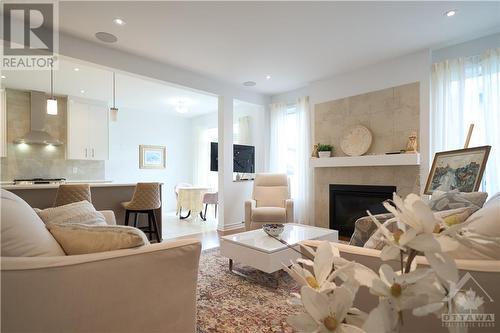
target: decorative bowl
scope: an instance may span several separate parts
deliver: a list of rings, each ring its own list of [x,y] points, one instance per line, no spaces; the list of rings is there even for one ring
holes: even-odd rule
[[[273,237],[277,237],[281,235],[281,234],[284,230],[284,225],[282,224],[264,224],[262,228],[267,234]]]

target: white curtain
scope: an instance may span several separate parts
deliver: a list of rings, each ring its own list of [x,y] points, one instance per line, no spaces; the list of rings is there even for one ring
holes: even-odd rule
[[[298,99],[294,107],[290,106],[290,113],[285,103],[276,103],[271,105],[270,124],[270,172],[288,173],[291,184],[291,195],[294,201],[294,217],[296,222],[306,224],[310,224],[310,194],[311,174],[309,169],[310,145],[310,125],[309,102],[308,97],[303,97]]]
[[[274,103],[270,105],[270,171],[278,173],[287,173],[287,146],[285,130],[286,123],[287,105],[284,103]]]
[[[500,49],[493,49],[476,56],[454,59],[434,64],[432,69],[431,118],[431,145],[432,155],[436,152],[463,148],[470,122],[474,123],[475,127],[469,147],[485,145],[491,145],[492,148],[483,178],[482,189],[492,195],[500,190],[500,179],[498,170],[500,170]]]
[[[297,100],[296,111],[297,129],[296,133],[298,140],[297,139],[296,168],[296,185],[294,202],[295,212],[295,219],[299,222],[305,224],[310,224],[311,190],[310,186],[311,182],[311,174],[309,165],[311,149],[310,140],[310,122],[309,99],[308,97],[302,97]]]

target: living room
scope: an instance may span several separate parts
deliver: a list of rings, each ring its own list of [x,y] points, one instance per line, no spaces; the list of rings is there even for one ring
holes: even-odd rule
[[[58,46],[51,55],[35,55],[55,62],[42,68],[7,68],[5,60],[1,69],[2,109],[2,330],[8,332],[105,332],[294,332],[333,331],[398,332],[444,331],[462,326],[473,332],[495,331],[494,320],[447,319],[445,315],[498,314],[496,282],[500,276],[500,200],[499,103],[500,2],[167,2],[60,2],[54,8]],[[100,110],[101,120],[83,121],[70,114],[80,104]],[[3,35],[5,44],[20,45],[19,37]],[[469,307],[459,302],[477,295],[477,307]],[[342,299],[349,313],[333,311]],[[17,8],[3,4],[4,18]],[[38,130],[50,136],[30,141]],[[73,133],[83,133],[87,141],[81,144]],[[12,52],[1,55],[13,63]],[[441,288],[427,290],[425,284]]]

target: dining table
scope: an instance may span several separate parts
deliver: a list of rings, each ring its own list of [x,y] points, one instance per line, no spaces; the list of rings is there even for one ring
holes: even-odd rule
[[[177,207],[177,211],[180,219],[186,219],[191,216],[191,212],[194,216],[199,214],[200,218],[205,221],[206,217],[203,213],[203,197],[205,193],[208,193],[213,190],[209,187],[197,186],[193,186],[189,187],[178,187]],[[188,213],[186,215],[182,215],[182,210],[188,210]]]

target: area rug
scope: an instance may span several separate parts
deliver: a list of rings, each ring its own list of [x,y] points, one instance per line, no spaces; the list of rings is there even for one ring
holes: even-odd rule
[[[241,277],[232,273],[228,270],[228,259],[219,255],[219,248],[204,251],[201,256],[198,283],[197,308],[198,312],[197,319],[198,333],[224,332],[233,333],[253,333],[284,332],[289,333],[294,331],[286,322],[286,318],[292,314],[297,313],[299,309],[287,303],[290,293],[299,291],[299,287],[285,272],[281,271],[279,277],[279,283],[276,288],[276,279],[272,276],[249,267],[235,263],[235,268],[248,276],[248,278]]]

